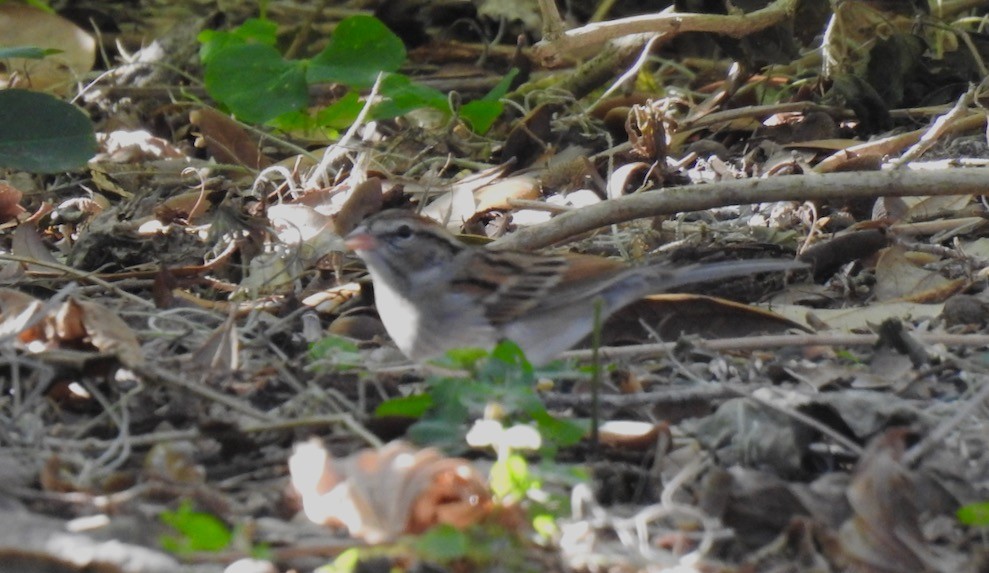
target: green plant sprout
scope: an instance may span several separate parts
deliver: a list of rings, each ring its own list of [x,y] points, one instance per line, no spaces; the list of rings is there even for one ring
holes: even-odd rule
[[[159,540],[162,547],[168,551],[180,555],[201,551],[217,552],[226,549],[232,542],[234,535],[230,528],[218,518],[210,514],[194,511],[190,501],[184,500],[175,511],[166,511],[161,514],[161,521],[176,531],[178,535],[163,535]]]
[[[967,526],[986,528],[989,524],[989,501],[984,502],[978,502],[965,505],[958,509],[956,516],[959,521]]]
[[[311,344],[308,353],[308,357],[315,370],[320,371],[328,370],[341,371],[350,371],[363,367],[364,360],[359,348],[355,342],[345,337],[329,335]]]
[[[489,483],[493,494],[505,505],[520,504],[541,541],[552,539],[556,532],[556,519],[568,511],[569,501],[567,496],[548,494],[543,478],[552,477],[554,482],[573,484],[587,480],[586,473],[555,463],[552,459],[558,447],[574,444],[588,434],[586,422],[559,419],[548,412],[535,390],[536,380],[547,373],[560,374],[559,370],[537,371],[526,359],[521,349],[513,342],[503,341],[489,353],[479,349],[452,350],[440,365],[446,369],[464,371],[467,375],[432,377],[426,381],[427,391],[419,396],[400,398],[383,403],[376,411],[376,415],[396,415],[419,418],[407,434],[413,441],[440,447],[452,452],[461,451],[468,445],[474,448],[492,448],[496,453],[496,460],[489,473]],[[534,468],[522,454],[523,450],[539,452],[543,460]]]
[[[386,401],[377,408],[375,415],[403,416],[418,418],[407,434],[414,442],[440,447],[450,453],[464,450],[466,433],[474,419],[496,417],[507,423],[533,423],[544,441],[543,453],[550,456],[558,447],[576,444],[587,432],[586,424],[556,418],[548,412],[536,392],[537,371],[526,359],[521,349],[513,342],[503,341],[489,353],[479,349],[466,349],[451,351],[438,365],[447,370],[467,372],[465,376],[432,376],[425,381],[427,391],[421,396]]]
[[[276,24],[263,18],[250,19],[231,31],[206,30],[199,35],[201,60],[205,68],[205,87],[212,97],[241,120],[252,123],[266,123],[282,129],[345,129],[355,120],[362,107],[358,92],[371,86],[381,72],[385,74],[379,90],[384,99],[372,109],[372,118],[379,119],[397,117],[415,109],[432,108],[449,117],[456,115],[463,119],[478,133],[485,133],[504,109],[499,99],[506,94],[518,70],[512,70],[485,97],[467,103],[454,110],[447,95],[435,89],[415,83],[409,78],[396,72],[406,59],[406,50],[400,39],[378,19],[368,15],[355,15],[342,20],[336,28],[325,49],[310,59],[286,59],[276,48]],[[308,115],[309,86],[317,83],[335,83],[347,86],[352,90],[333,104]]]

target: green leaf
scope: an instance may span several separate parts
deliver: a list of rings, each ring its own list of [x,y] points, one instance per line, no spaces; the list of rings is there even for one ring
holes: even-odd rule
[[[509,340],[503,340],[492,350],[489,359],[481,364],[476,374],[480,378],[508,386],[519,386],[529,389],[533,388],[535,384],[535,372],[533,366],[529,363],[520,347],[515,343]]]
[[[556,444],[562,446],[569,446],[577,443],[588,433],[588,426],[577,421],[557,418],[548,413],[544,408],[536,411],[531,411],[530,415],[536,423],[543,438]]]
[[[487,133],[494,121],[502,114],[504,105],[500,102],[492,102],[481,100],[476,100],[462,105],[460,112],[460,116],[469,123],[474,132],[481,134]]]
[[[293,131],[306,132],[318,128],[315,118],[308,114],[306,110],[301,110],[284,113],[268,121],[266,124],[280,130],[287,132]]]
[[[341,553],[332,563],[320,567],[315,570],[315,573],[351,573],[356,570],[360,562],[361,554],[360,550],[356,548],[350,548]]]
[[[8,89],[0,92],[0,166],[37,173],[55,173],[84,167],[97,151],[97,145],[92,124],[88,117],[77,108],[50,95],[26,90]]]
[[[408,429],[407,435],[410,440],[417,444],[437,447],[447,452],[457,452],[462,451],[466,448],[465,440],[466,430],[462,424],[443,419],[422,419]]]
[[[513,453],[504,458],[499,460],[492,466],[489,476],[489,484],[492,492],[500,498],[514,497],[516,501],[526,498],[526,492],[540,487],[539,483],[531,473],[527,462],[522,456]]]
[[[379,71],[390,72],[397,70],[405,60],[406,52],[401,40],[378,19],[368,15],[355,15],[341,21],[334,31],[329,43],[323,51],[312,59],[308,72],[307,79],[310,83],[321,82],[333,82],[342,83],[354,87],[368,87],[373,84]]]
[[[309,358],[312,360],[320,360],[339,352],[355,353],[359,351],[359,348],[355,342],[349,339],[339,336],[329,335],[311,344],[309,351]]]
[[[959,508],[956,514],[959,521],[966,525],[978,527],[984,527],[989,526],[989,502],[979,502],[965,505]]]
[[[443,358],[436,361],[437,364],[453,370],[465,370],[469,371],[473,370],[478,362],[482,359],[488,356],[488,351],[481,348],[461,348],[447,351]]]
[[[557,524],[557,516],[547,513],[534,516],[531,523],[534,531],[543,539],[548,541],[556,537],[559,532],[559,527]]]
[[[220,520],[211,514],[193,511],[190,501],[184,501],[176,511],[166,511],[161,514],[161,521],[176,530],[180,536],[164,536],[159,540],[164,548],[176,553],[185,553],[197,551],[219,551],[228,547],[233,537],[229,528]]]
[[[316,362],[317,369],[321,368],[325,370],[328,365],[335,370],[346,370],[364,366],[364,361],[359,348],[353,340],[344,337],[333,335],[329,335],[317,341],[311,345],[308,354],[311,361]]]
[[[56,11],[51,7],[43,0],[26,0],[26,3],[31,6],[52,14]]]
[[[247,43],[258,43],[271,46],[275,45],[277,41],[277,24],[270,20],[258,18],[250,18],[234,30],[233,34]]]
[[[427,394],[420,394],[403,397],[395,398],[385,401],[376,408],[375,412],[375,416],[379,417],[390,416],[401,416],[405,417],[418,418],[425,414],[433,405],[433,399],[431,395]]]
[[[262,123],[285,113],[301,110],[308,104],[309,99],[305,76],[305,63],[286,61],[273,47],[255,44],[226,47],[214,55],[206,69],[205,82],[207,90],[213,98],[227,106],[240,120],[253,123]]]
[[[420,555],[427,560],[442,562],[447,562],[467,556],[470,545],[468,536],[462,531],[450,525],[439,525],[430,529],[415,540],[413,544]]]
[[[350,91],[336,102],[318,112],[316,116],[316,122],[319,126],[343,130],[348,128],[356,119],[365,104],[360,101],[359,94],[354,91]]]
[[[450,110],[447,96],[442,92],[433,88],[413,83],[408,77],[400,74],[389,74],[382,82],[380,93],[388,99],[375,106],[371,115],[376,119],[386,119],[401,116],[413,110],[427,107],[439,110],[446,114],[450,114]]]
[[[31,59],[41,59],[54,51],[33,46],[11,46],[9,47],[0,47],[0,59],[16,58]]]
[[[248,44],[258,44],[270,46],[274,46],[277,40],[277,25],[270,20],[252,18],[246,21],[240,26],[230,31],[205,30],[200,33],[197,39],[203,44],[200,49],[200,60],[204,65],[208,65],[216,54],[222,50],[229,47]]]
[[[460,116],[469,123],[476,133],[483,134],[487,132],[493,123],[501,114],[504,107],[500,100],[507,92],[518,73],[519,69],[513,68],[492,90],[481,99],[466,103],[461,107]]]

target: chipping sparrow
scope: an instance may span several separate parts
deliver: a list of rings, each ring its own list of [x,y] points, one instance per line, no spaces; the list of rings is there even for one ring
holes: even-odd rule
[[[402,210],[388,210],[367,218],[346,237],[346,245],[365,261],[373,282],[377,309],[387,332],[406,356],[420,362],[441,355],[452,348],[471,347],[490,348],[505,337],[519,344],[533,364],[544,364],[586,337],[593,329],[596,299],[601,301],[601,320],[642,297],[682,285],[756,273],[790,270],[806,266],[796,262],[769,259],[732,261],[674,268],[660,262],[635,266],[596,256],[569,254],[543,254],[503,251],[466,245],[430,220]]]

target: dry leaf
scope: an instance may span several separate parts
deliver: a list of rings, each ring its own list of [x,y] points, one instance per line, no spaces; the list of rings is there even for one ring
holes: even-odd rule
[[[60,306],[55,315],[54,320],[54,334],[60,342],[67,343],[78,344],[84,342],[86,335],[86,330],[83,324],[82,316],[83,310],[76,299],[71,298]]]
[[[919,198],[904,198],[903,200],[910,206],[904,220],[909,221],[927,221],[937,217],[943,217],[947,215],[951,215],[967,206],[973,198],[969,195],[941,195]]]
[[[239,331],[235,323],[236,313],[230,313],[225,321],[218,328],[214,330],[203,344],[192,355],[191,364],[197,371],[212,376],[226,376],[239,368]]]
[[[22,4],[6,2],[0,5],[0,45],[7,47],[29,46],[57,51],[40,59],[11,58],[3,60],[0,72],[0,89],[11,87],[39,90],[51,90],[61,93],[69,93],[80,76],[91,70],[95,61],[96,42],[92,36],[71,22],[55,14]]]
[[[445,224],[451,231],[455,232],[460,230],[462,222],[470,219],[477,211],[475,192],[479,189],[491,184],[505,173],[509,165],[502,164],[465,177],[451,184],[444,186],[448,189],[423,208],[421,214]],[[436,189],[424,186],[406,185],[406,192],[425,192]]]
[[[197,148],[205,147],[211,156],[219,163],[241,165],[253,169],[263,169],[272,163],[263,153],[259,146],[257,136],[253,136],[238,123],[228,116],[210,107],[204,107],[190,113],[190,122],[199,127],[200,134],[195,143]]]
[[[418,533],[440,523],[462,528],[478,522],[491,512],[490,495],[482,477],[466,460],[445,457],[435,449],[417,450],[402,442],[393,442],[378,450],[365,450],[342,460],[333,459],[318,439],[297,445],[288,463],[293,485],[302,498],[305,513],[314,523],[346,526],[352,536],[374,543],[390,540],[404,533]]]
[[[169,197],[155,208],[155,217],[163,223],[169,223],[180,218],[190,222],[207,212],[212,205],[202,190],[197,190],[174,195]]]
[[[74,345],[89,344],[101,353],[115,356],[125,365],[140,363],[143,359],[140,344],[135,334],[123,320],[109,309],[95,302],[74,299],[70,297],[58,310],[54,318],[54,334],[60,343],[69,343]]]
[[[889,244],[890,240],[886,233],[877,229],[862,230],[846,232],[824,241],[819,242],[808,248],[801,253],[799,259],[803,262],[811,264],[815,280],[822,281],[830,277],[847,263],[872,256],[875,252]]]
[[[18,226],[13,234],[11,248],[12,253],[16,256],[44,263],[60,264],[44,243],[34,225],[25,223]],[[29,271],[38,272],[52,272],[53,268],[49,266],[27,263],[26,267]]]
[[[608,179],[606,191],[607,197],[612,199],[620,197],[637,190],[644,186],[645,181],[644,177],[649,173],[650,165],[643,162],[631,162],[617,168]]]
[[[196,459],[197,452],[195,446],[191,442],[174,441],[154,445],[148,452],[144,459],[143,466],[143,471],[146,476],[155,479],[179,484],[194,485],[205,484],[206,470]]]
[[[20,190],[4,182],[0,181],[0,223],[4,223],[13,219],[26,211],[20,204],[23,194]]]
[[[909,431],[904,428],[893,428],[872,441],[855,471],[847,496],[855,515],[842,526],[839,535],[840,547],[844,558],[851,562],[857,571],[890,573],[908,571],[945,571],[937,556],[932,553],[920,527],[921,509],[918,505],[918,492],[911,473],[900,461],[905,450],[905,441]]]
[[[336,231],[339,235],[344,236],[357,227],[360,221],[366,217],[381,210],[383,200],[382,183],[379,178],[372,177],[354,186],[346,200],[337,213],[334,222]]]
[[[516,176],[506,178],[478,189],[475,194],[477,206],[477,212],[484,212],[495,209],[502,210],[511,209],[510,200],[535,200],[539,198],[541,191],[539,182],[535,178],[527,176]]]
[[[943,304],[925,304],[906,302],[886,302],[884,303],[872,303],[867,306],[836,309],[813,309],[813,321],[826,326],[817,330],[827,329],[840,332],[852,332],[871,331],[873,325],[892,317],[898,317],[904,320],[916,320],[935,317],[942,313]],[[808,307],[799,305],[773,304],[773,311],[796,322],[807,321]]]
[[[299,249],[297,255],[304,261],[314,261],[330,253],[344,251],[343,240],[336,232],[334,223],[331,217],[322,213],[311,207],[300,204],[280,204],[269,207],[267,214],[278,240],[282,243]]]
[[[659,442],[660,434],[662,433],[667,445],[672,442],[668,425],[664,423],[657,423],[629,420],[608,420],[601,424],[598,437],[601,443],[612,447],[625,449],[640,450],[656,447]]]
[[[903,247],[895,246],[883,250],[876,267],[876,280],[875,295],[878,300],[900,299],[922,303],[941,302],[969,285],[966,279],[949,280],[937,273],[916,266],[909,259]]]
[[[647,297],[624,308],[608,319],[603,326],[602,335],[604,344],[610,345],[648,342],[651,338],[651,332],[643,328],[642,323],[646,324],[664,340],[674,340],[683,335],[699,335],[710,338],[722,338],[744,336],[756,333],[780,333],[791,329],[806,330],[804,326],[773,312],[715,297],[685,294],[662,294]]]
[[[42,306],[42,302],[29,295],[13,289],[5,288],[0,288],[0,338],[17,333],[18,339],[25,344],[45,339],[45,329],[43,324],[39,321],[29,327],[28,325]]]
[[[554,103],[545,103],[538,106],[522,119],[516,123],[506,138],[501,154],[501,159],[503,163],[514,161],[513,168],[517,170],[533,163],[536,159],[545,149],[552,133],[551,124],[554,115],[562,109],[562,105]]]
[[[167,140],[153,135],[146,130],[118,130],[108,133],[97,133],[97,139],[101,151],[93,161],[98,163],[131,164],[163,159],[186,159],[185,154],[177,147]]]

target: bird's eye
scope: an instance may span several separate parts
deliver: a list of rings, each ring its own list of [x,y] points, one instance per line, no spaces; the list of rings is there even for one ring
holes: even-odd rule
[[[411,237],[413,233],[411,227],[408,225],[403,224],[396,229],[395,233],[399,238],[406,239]]]

